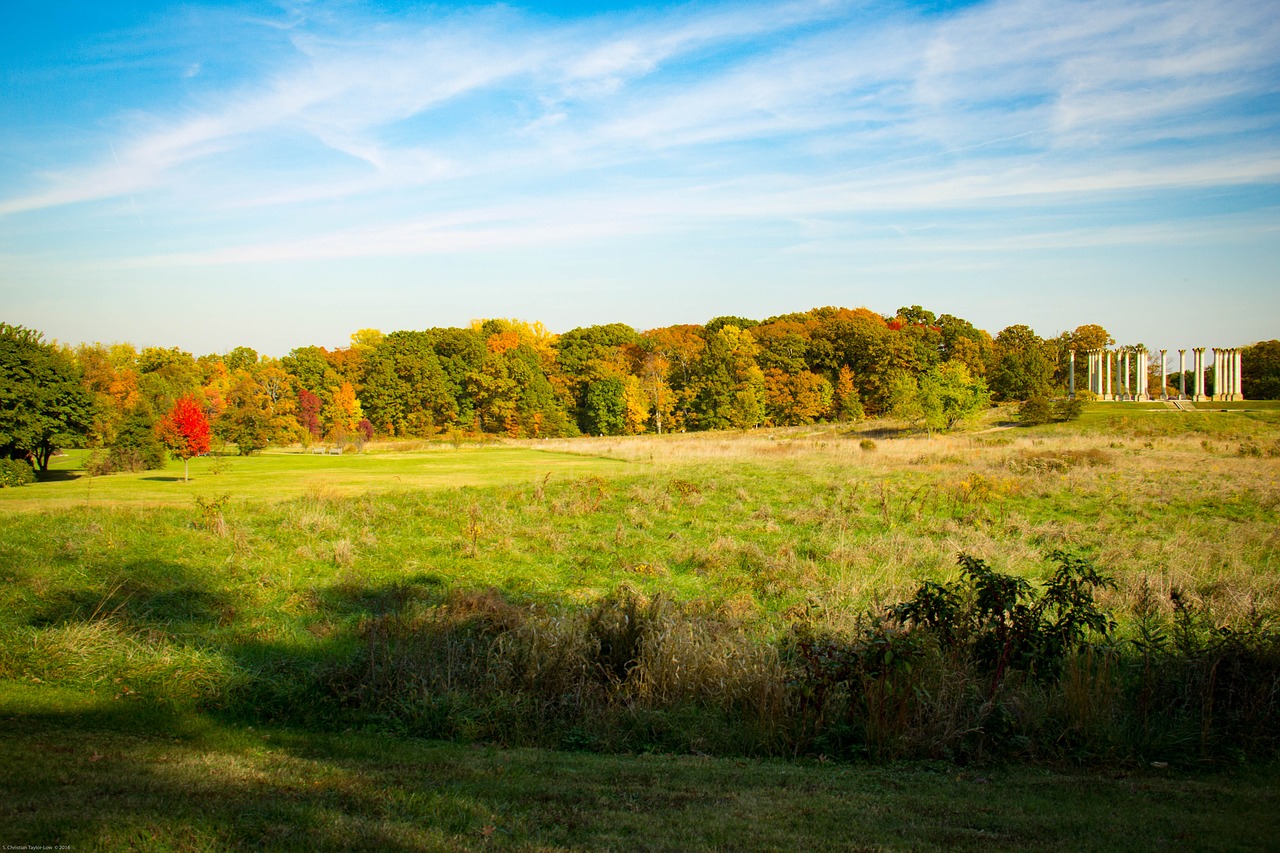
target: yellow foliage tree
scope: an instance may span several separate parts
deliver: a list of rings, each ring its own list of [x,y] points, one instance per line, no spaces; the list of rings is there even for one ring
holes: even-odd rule
[[[331,390],[331,401],[324,411],[324,417],[329,426],[329,433],[336,437],[344,436],[353,433],[364,416],[361,404],[351,383],[344,382]]]

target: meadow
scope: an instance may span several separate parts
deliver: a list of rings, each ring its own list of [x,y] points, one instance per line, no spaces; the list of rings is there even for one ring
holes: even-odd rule
[[[1278,835],[1274,762],[1280,683],[1275,618],[1280,609],[1280,407],[1256,403],[1185,413],[1150,404],[1094,404],[1074,423],[1010,429],[1007,408],[962,432],[925,438],[886,422],[721,433],[492,443],[370,445],[365,453],[320,457],[292,447],[249,457],[208,457],[156,472],[85,477],[82,451],[59,457],[48,480],[0,492],[0,688],[3,843],[60,843],[111,849],[334,848],[584,847],[1150,849],[1172,844],[1262,850]],[[1115,627],[1071,648],[1055,669],[983,668],[979,654],[961,658],[890,610],[922,587],[962,581],[959,554],[1038,593],[1063,561],[1055,552],[1088,562],[1113,581],[1089,590]]]

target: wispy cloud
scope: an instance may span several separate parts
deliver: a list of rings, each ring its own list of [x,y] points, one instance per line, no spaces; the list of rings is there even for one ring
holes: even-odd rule
[[[466,251],[721,223],[929,209],[957,211],[1007,205],[1085,205],[1125,194],[1280,184],[1280,19],[1269,0],[1245,0],[1225,6],[1183,0],[1084,2],[997,0],[947,14],[802,0],[793,3],[697,5],[563,21],[498,6],[388,18],[349,7],[301,6],[280,20],[239,20],[239,27],[269,27],[287,50],[250,63],[259,73],[219,85],[200,58],[179,67],[197,89],[176,101],[150,101],[142,89],[119,93],[98,155],[50,162],[0,183],[31,189],[0,194],[0,214],[8,217],[132,196],[144,218],[200,225],[168,247],[136,250],[138,264],[221,263]],[[264,224],[250,241],[232,226],[244,215]],[[39,128],[13,126],[2,134],[41,133]]]

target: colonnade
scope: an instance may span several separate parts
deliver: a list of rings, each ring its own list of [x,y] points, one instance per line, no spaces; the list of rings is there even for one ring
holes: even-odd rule
[[[1153,398],[1149,388],[1149,351],[1141,345],[1114,349],[1098,348],[1085,351],[1087,358],[1087,388],[1101,400],[1127,400],[1144,401],[1167,398],[1166,350],[1160,350],[1160,387],[1158,395]],[[1179,349],[1179,387],[1177,397],[1194,401],[1216,400],[1220,401],[1243,400],[1242,379],[1242,351],[1237,348],[1213,348],[1214,394],[1206,395],[1205,380],[1206,376],[1205,347],[1191,348],[1193,387],[1189,390],[1186,385],[1185,349]],[[1073,350],[1071,390],[1074,394],[1074,364],[1075,354]]]
[[[1214,369],[1215,389],[1214,400],[1244,400],[1242,389],[1242,353],[1240,349],[1222,349],[1214,348],[1215,365]]]
[[[1149,389],[1149,354],[1144,347],[1124,347],[1113,351],[1103,348],[1087,350],[1088,378],[1088,388],[1101,400],[1151,400]]]

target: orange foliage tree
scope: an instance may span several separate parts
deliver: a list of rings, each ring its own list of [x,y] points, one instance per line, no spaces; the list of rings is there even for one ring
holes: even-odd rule
[[[203,407],[192,397],[187,396],[178,399],[168,414],[156,424],[157,435],[171,452],[184,460],[184,481],[189,481],[189,459],[207,452],[210,445],[210,424]]]

